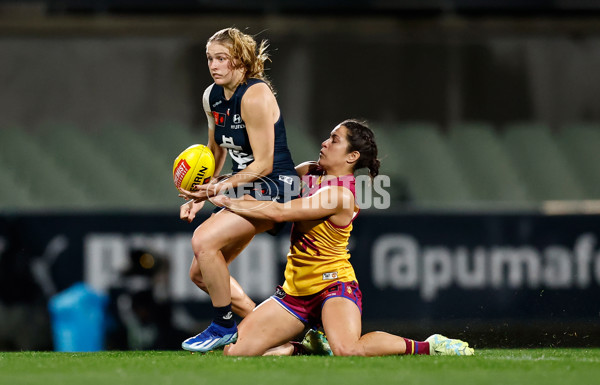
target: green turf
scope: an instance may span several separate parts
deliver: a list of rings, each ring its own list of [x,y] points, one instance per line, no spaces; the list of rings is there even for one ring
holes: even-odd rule
[[[211,353],[204,355],[178,351],[71,353],[34,352],[0,353],[0,385],[40,384],[51,385],[79,384],[86,385],[106,384],[110,385],[193,384],[244,384],[255,385],[274,384],[283,385],[294,384],[309,385],[318,384],[369,385],[394,384],[404,385],[417,384],[483,384],[487,385],[502,384],[600,384],[600,349],[573,349],[493,350],[477,350],[475,357],[446,357],[414,356],[365,358],[359,357],[262,357],[245,358],[224,357],[219,353]]]

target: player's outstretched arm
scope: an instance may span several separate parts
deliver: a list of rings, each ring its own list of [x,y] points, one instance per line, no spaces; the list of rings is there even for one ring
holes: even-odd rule
[[[225,207],[239,215],[250,218],[262,219],[266,219],[277,222],[317,220],[325,218],[329,218],[342,223],[348,223],[352,218],[354,211],[354,197],[350,190],[340,186],[330,186],[322,189],[312,196],[292,200],[285,203],[243,199],[232,199],[226,196],[222,195],[217,196],[210,199],[212,203],[220,207]]]

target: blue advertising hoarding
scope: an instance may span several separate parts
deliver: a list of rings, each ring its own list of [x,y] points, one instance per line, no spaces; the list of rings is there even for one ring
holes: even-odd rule
[[[364,296],[364,319],[426,319],[566,319],[599,320],[600,307],[600,216],[550,216],[535,214],[382,214],[363,213],[356,219],[350,247],[353,262]],[[3,258],[27,258],[35,267],[35,278],[48,294],[60,291],[81,280],[100,291],[106,291],[118,284],[122,272],[128,268],[128,256],[133,249],[151,250],[168,261],[169,269],[165,293],[173,302],[195,304],[201,309],[210,300],[189,281],[188,271],[192,256],[190,238],[195,225],[182,222],[175,215],[155,214],[4,215],[0,222],[0,251]],[[285,230],[276,237],[264,234],[257,236],[231,267],[231,272],[256,302],[266,299],[282,281],[285,256],[289,243],[289,233]]]

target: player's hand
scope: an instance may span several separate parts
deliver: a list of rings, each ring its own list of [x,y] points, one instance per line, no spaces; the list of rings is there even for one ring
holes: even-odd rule
[[[202,202],[218,193],[218,187],[214,184],[210,183],[208,184],[195,186],[195,190],[191,191],[190,190],[180,189],[179,197],[183,198],[187,200],[192,200],[197,203]]]
[[[197,203],[191,200],[181,205],[180,210],[180,219],[181,219],[190,223],[193,221],[196,215],[204,205],[204,201]]]

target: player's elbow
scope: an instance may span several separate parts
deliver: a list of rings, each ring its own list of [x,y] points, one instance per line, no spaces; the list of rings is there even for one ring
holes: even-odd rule
[[[272,173],[273,169],[272,162],[271,163],[263,166],[262,169],[262,173],[261,171],[262,176],[266,176]]]
[[[262,177],[264,177],[272,173],[273,169],[273,159],[274,158],[270,157],[266,159],[256,159],[253,163],[254,171]]]
[[[267,212],[268,219],[274,222],[286,222],[287,220],[285,213],[280,204],[275,203],[275,204],[270,205],[270,209]]]

